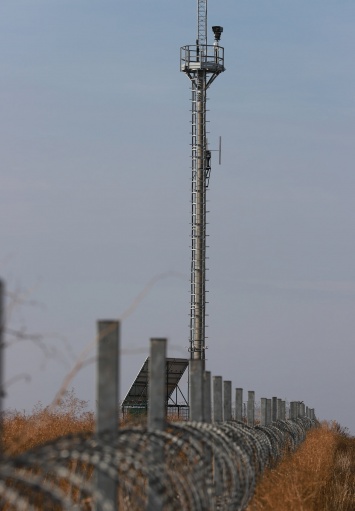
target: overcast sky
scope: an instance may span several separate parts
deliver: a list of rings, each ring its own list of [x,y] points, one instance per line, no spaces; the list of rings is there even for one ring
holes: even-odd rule
[[[6,352],[7,407],[30,410],[37,401],[49,404],[80,352],[95,338],[96,319],[120,318],[151,279],[156,279],[142,301],[123,319],[121,397],[125,394],[148,353],[149,337],[169,337],[169,355],[188,357],[190,242],[190,95],[188,79],[179,71],[179,47],[196,41],[196,0],[135,0],[2,0],[0,4],[0,145],[0,273],[8,288],[8,328],[42,335],[43,345],[31,340],[12,342]],[[255,390],[257,398],[275,396],[304,402],[315,409],[318,417],[337,420],[355,434],[354,400],[355,318],[355,210],[354,206],[355,114],[355,2],[351,0],[210,0],[208,25],[222,25],[226,70],[209,89],[209,146],[217,148],[219,134],[223,139],[222,167],[213,156],[209,195],[208,369],[246,390]],[[78,396],[94,406],[95,366],[90,361],[71,382]]]

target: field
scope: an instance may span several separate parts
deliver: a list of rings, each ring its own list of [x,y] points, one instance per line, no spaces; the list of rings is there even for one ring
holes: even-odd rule
[[[337,423],[324,423],[320,427],[309,432],[305,441],[294,454],[288,455],[275,467],[266,470],[258,484],[255,495],[246,511],[283,511],[287,509],[294,511],[355,511],[355,438],[350,437]],[[13,455],[66,434],[94,430],[94,415],[85,411],[86,403],[76,398],[73,392],[68,392],[57,408],[53,409],[39,405],[29,414],[22,412],[10,412],[5,415],[3,442],[6,453]]]

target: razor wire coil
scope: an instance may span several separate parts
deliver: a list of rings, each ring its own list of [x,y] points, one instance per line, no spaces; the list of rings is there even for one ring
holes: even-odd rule
[[[148,431],[146,427],[140,426],[122,428],[115,434],[77,434],[60,438],[13,457],[3,456],[0,462],[0,508],[19,511],[66,510],[92,510],[97,502],[103,509],[109,511],[114,509],[113,503],[95,487],[95,473],[99,471],[118,483],[118,510],[140,511],[146,508],[149,491],[159,495],[166,510],[206,511],[210,509],[233,511],[245,509],[254,492],[257,481],[265,469],[274,465],[284,453],[294,451],[306,437],[307,431],[317,425],[317,421],[305,418],[274,422],[270,425],[250,427],[241,422],[231,421],[211,424],[200,422],[170,422],[164,431]],[[163,452],[163,462],[156,463],[156,450]]]

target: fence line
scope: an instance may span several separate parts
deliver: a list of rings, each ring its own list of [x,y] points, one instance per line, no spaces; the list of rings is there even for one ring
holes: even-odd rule
[[[118,428],[117,419],[119,359],[119,323],[115,321],[100,321],[98,327],[97,396],[98,400],[96,432],[66,436],[13,457],[4,455],[0,461],[0,508],[6,503],[18,510],[50,510],[143,511],[170,511],[244,510],[252,497],[258,478],[265,468],[274,465],[286,451],[294,451],[304,439],[308,430],[317,425],[314,410],[300,402],[290,402],[289,419],[286,419],[286,402],[276,397],[271,399],[261,398],[260,423],[255,424],[255,392],[248,390],[247,423],[243,422],[243,388],[235,389],[235,420],[232,420],[232,383],[203,370],[200,361],[190,361],[190,421],[166,422],[165,369],[166,339],[152,339],[149,372],[149,404],[147,424]]]

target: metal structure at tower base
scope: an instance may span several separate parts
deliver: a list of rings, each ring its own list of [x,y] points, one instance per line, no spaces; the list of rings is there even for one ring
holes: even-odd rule
[[[197,0],[198,15],[197,24],[197,37],[196,44],[184,46],[180,49],[180,70],[186,74],[191,81],[192,95],[192,184],[191,193],[192,211],[191,244],[192,255],[191,260],[191,292],[190,315],[190,351],[191,359],[200,359],[205,360],[206,340],[205,332],[206,302],[206,193],[209,182],[211,167],[211,152],[208,148],[206,133],[206,94],[209,87],[219,74],[225,70],[224,63],[224,48],[218,45],[223,28],[219,26],[212,27],[214,34],[214,45],[207,45],[207,0]]]

